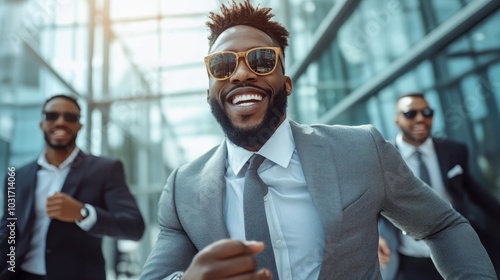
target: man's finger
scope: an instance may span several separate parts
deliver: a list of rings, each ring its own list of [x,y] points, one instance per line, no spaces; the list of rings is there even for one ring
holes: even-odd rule
[[[258,249],[258,245],[251,243],[248,245],[238,240],[224,239],[219,241],[218,241],[207,247],[203,249],[209,257],[214,257],[218,259],[222,259],[229,258],[239,255],[246,254],[251,255],[255,253],[254,251]]]
[[[254,254],[255,254],[262,252],[265,248],[265,244],[263,242],[257,241],[247,241],[243,243],[250,248]]]
[[[61,215],[61,211],[58,209],[52,209],[54,210],[47,211],[47,213],[48,217],[52,218],[55,217],[59,217],[57,216]]]
[[[206,275],[208,279],[224,278],[235,275],[250,273],[254,272],[257,268],[257,264],[255,260],[252,255],[248,254],[246,255],[244,254],[233,257],[220,260],[213,262],[210,268],[211,272]]]
[[[47,198],[47,203],[59,203],[63,201],[62,197],[54,196],[50,197]]]

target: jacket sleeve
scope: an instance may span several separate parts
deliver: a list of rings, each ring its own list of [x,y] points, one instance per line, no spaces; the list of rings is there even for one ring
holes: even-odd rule
[[[139,240],[143,235],[145,227],[144,221],[133,196],[126,185],[123,166],[120,161],[116,160],[106,164],[101,164],[102,172],[106,175],[104,182],[103,196],[104,206],[100,206],[92,205],[96,208],[97,218],[96,224],[89,230],[89,233],[99,235],[106,235],[114,238],[135,240]]]
[[[464,187],[471,200],[488,214],[499,222],[500,222],[500,203],[497,199],[475,180],[470,172],[468,164],[469,160],[468,155],[468,150],[466,146],[460,143],[460,153],[462,156],[464,168],[465,176],[464,175],[465,180]]]
[[[158,221],[160,230],[157,241],[146,262],[141,275],[140,279],[149,280],[164,279],[168,276],[177,271],[185,271],[189,266],[193,258],[197,252],[197,250],[184,230],[179,220],[177,213],[177,207],[175,199],[175,180],[178,170],[174,170],[167,180],[167,184],[163,191],[158,204]]]

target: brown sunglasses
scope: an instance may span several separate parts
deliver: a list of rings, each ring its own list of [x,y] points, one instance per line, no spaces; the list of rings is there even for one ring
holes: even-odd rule
[[[235,72],[238,66],[240,57],[245,57],[245,62],[249,69],[254,73],[261,76],[268,75],[274,72],[279,60],[284,72],[284,67],[282,59],[281,49],[278,47],[256,47],[243,52],[224,51],[211,54],[205,57],[205,62],[207,70],[211,77],[217,80],[225,80],[230,78]]]

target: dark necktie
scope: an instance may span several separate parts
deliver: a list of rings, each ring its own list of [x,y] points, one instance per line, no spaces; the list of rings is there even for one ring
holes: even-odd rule
[[[418,163],[418,170],[419,172],[418,177],[424,182],[430,186],[431,186],[430,176],[429,175],[428,170],[425,164],[422,159],[422,155],[421,151],[417,150],[416,149],[415,153],[417,157]]]
[[[244,210],[245,230],[246,240],[250,240],[261,241],[265,243],[265,247],[264,251],[256,255],[255,258],[259,269],[266,268],[270,270],[273,275],[273,279],[279,279],[276,266],[272,244],[270,237],[268,225],[265,212],[264,197],[268,192],[268,187],[257,174],[257,170],[264,160],[263,156],[255,154],[249,159],[249,166],[245,174],[244,193]]]

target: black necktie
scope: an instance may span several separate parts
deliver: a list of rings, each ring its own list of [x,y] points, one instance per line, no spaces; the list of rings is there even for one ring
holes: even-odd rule
[[[422,155],[421,151],[417,150],[416,149],[415,153],[417,157],[418,163],[418,170],[419,172],[418,177],[424,182],[430,186],[431,186],[430,176],[429,175],[428,170],[425,164],[422,159]]]
[[[264,197],[268,192],[268,187],[257,174],[257,170],[264,160],[263,156],[255,154],[249,160],[250,163],[245,175],[244,192],[244,210],[245,230],[246,240],[250,240],[261,241],[265,243],[265,247],[264,251],[256,255],[255,258],[259,269],[266,268],[270,270],[273,275],[273,279],[279,279],[277,272],[273,249],[266,217],[264,201]]]

